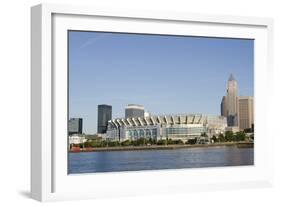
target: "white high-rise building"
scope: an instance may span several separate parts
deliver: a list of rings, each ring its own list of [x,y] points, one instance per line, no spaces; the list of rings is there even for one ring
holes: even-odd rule
[[[238,111],[239,111],[238,94],[238,86],[237,82],[232,74],[231,74],[228,80],[227,85],[227,92],[225,101],[226,105],[226,110],[227,122],[228,126],[232,126],[231,127],[240,125],[239,124]]]

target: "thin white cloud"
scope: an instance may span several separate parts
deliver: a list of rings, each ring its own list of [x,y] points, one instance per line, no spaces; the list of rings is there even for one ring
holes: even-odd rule
[[[79,49],[83,49],[88,47],[91,46],[91,45],[105,37],[105,35],[103,34],[99,34],[99,35],[88,39],[82,44],[81,45],[79,48]]]

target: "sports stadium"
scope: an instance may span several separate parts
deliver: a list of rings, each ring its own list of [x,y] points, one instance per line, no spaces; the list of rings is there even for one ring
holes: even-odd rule
[[[182,114],[178,115],[165,115],[157,116],[157,115],[141,117],[119,118],[113,119],[109,121],[106,134],[106,139],[111,141],[115,141],[136,140],[140,138],[144,138],[158,140],[165,139],[180,140],[185,141],[199,137],[203,134],[205,134],[209,137],[220,134],[220,133],[224,133],[227,126],[227,121],[225,117],[219,116],[208,115],[198,114]]]

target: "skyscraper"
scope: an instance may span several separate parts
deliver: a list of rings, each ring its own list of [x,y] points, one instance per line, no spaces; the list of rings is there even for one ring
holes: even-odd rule
[[[220,107],[221,111],[221,116],[227,117],[226,110],[226,98],[224,95],[221,102],[221,109]]]
[[[140,117],[144,117],[144,107],[141,105],[133,104],[129,104],[125,109],[125,118]]]
[[[82,134],[82,130],[83,122],[82,118],[70,118],[68,122],[68,133],[69,135],[76,134]]]
[[[228,126],[238,126],[238,120],[239,122],[238,115],[238,86],[237,82],[232,74],[231,74],[228,80],[227,85],[226,104],[226,110],[227,120]]]
[[[112,119],[112,106],[110,105],[101,104],[103,105],[98,105],[98,118],[97,131],[99,134],[103,134],[106,133],[107,129],[108,121]]]
[[[254,122],[253,107],[253,97],[249,96],[244,96],[246,97],[239,97],[239,129],[242,130],[252,128]]]

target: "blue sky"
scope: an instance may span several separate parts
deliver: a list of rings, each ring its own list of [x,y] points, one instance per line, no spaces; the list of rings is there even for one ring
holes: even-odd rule
[[[145,109],[153,114],[200,113],[219,115],[221,98],[226,92],[226,85],[228,77],[232,72],[238,83],[238,93],[242,96],[246,95],[253,96],[253,53],[254,41],[242,39],[210,38],[199,37],[129,34],[94,32],[69,31],[69,117],[83,117],[83,133],[96,133],[97,125],[97,104],[112,104],[113,118],[124,117],[124,109],[126,105],[132,103],[144,105]]]

